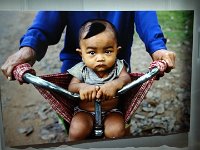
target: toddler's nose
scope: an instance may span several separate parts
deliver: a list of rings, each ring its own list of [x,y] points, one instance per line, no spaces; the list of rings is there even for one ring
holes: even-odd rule
[[[103,56],[101,55],[97,55],[97,59],[96,57],[97,62],[100,62],[105,60]]]

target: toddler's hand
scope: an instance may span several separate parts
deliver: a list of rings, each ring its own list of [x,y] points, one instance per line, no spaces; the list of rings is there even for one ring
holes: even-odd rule
[[[82,87],[79,92],[81,100],[85,100],[89,102],[90,102],[96,99],[96,95],[98,90],[99,90],[99,86],[91,85],[85,85],[87,86]]]
[[[96,98],[99,99],[103,100],[102,101],[106,100],[113,99],[114,96],[115,98],[118,89],[114,86],[113,85],[112,83],[105,83],[104,85],[100,86],[100,88],[97,92]]]

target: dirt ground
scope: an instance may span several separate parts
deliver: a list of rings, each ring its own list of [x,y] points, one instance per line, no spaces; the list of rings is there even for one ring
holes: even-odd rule
[[[41,105],[45,102],[42,96],[38,92],[32,85],[28,84],[19,85],[19,83],[14,81],[11,82],[6,80],[2,73],[0,74],[1,96],[1,103],[3,110],[3,120],[5,139],[6,145],[10,146],[38,144],[51,142],[53,141],[45,140],[40,138],[41,127],[51,123],[55,122],[55,118],[48,117],[48,119],[42,120],[35,114],[32,119],[22,120],[21,117],[32,112],[36,113]],[[183,98],[184,100],[171,104],[177,105],[177,107],[173,107],[173,109],[166,110],[166,115],[172,115],[171,112],[176,113],[177,124],[186,120],[184,126],[188,125],[189,120],[185,114],[189,115],[189,104],[190,98],[188,95],[190,95],[190,84],[191,62],[191,46],[181,43],[177,46],[169,46],[169,48],[174,50],[177,54],[177,58],[176,69],[169,74],[167,74],[151,88],[155,89],[151,92],[151,94],[158,89],[162,89],[160,97],[163,103],[167,101],[172,101],[172,99],[176,99],[181,96],[187,98]],[[18,42],[20,38],[27,29],[29,24],[31,23],[35,13],[33,12],[5,12],[1,11],[0,14],[0,63],[1,66],[8,56],[13,53],[18,49]],[[59,72],[59,68],[60,64],[58,57],[59,51],[61,49],[63,40],[61,39],[60,43],[54,46],[49,47],[48,53],[47,53],[45,58],[40,62],[35,64],[34,68],[37,72],[38,75],[46,74],[55,73]],[[151,59],[147,53],[143,50],[144,46],[140,40],[136,40],[133,47],[133,54],[131,58],[132,62],[132,72],[146,72],[151,61]],[[33,127],[33,131],[27,135],[18,133],[18,128]],[[55,142],[63,141],[66,135],[64,133],[63,137],[57,138]],[[180,92],[182,95],[178,95],[178,89]],[[178,51],[178,50],[182,49],[182,52]]]
[[[38,135],[40,129],[36,128],[44,124],[47,124],[51,122],[51,120],[46,120],[48,121],[43,122],[38,119],[31,120],[27,120],[24,122],[21,121],[20,117],[28,112],[32,112],[36,111],[35,107],[44,101],[42,97],[35,89],[32,85],[23,84],[22,86],[17,82],[13,81],[11,82],[7,81],[2,74],[0,79],[1,83],[1,100],[3,108],[3,120],[5,132],[5,139],[6,145],[12,146],[17,145],[27,145],[36,143],[40,144],[41,143],[45,143],[45,140],[40,139]],[[1,26],[0,24],[1,36],[0,44],[1,46],[1,55],[0,64],[2,65],[8,56],[18,50],[18,42],[20,38],[26,30],[31,23],[35,13],[33,12],[0,12],[0,18]],[[18,127],[28,127],[33,125],[34,129],[34,133],[29,136],[24,136],[23,134],[19,134],[17,130]],[[37,68],[37,63],[36,68],[38,75],[40,72]],[[42,74],[46,73],[41,71],[41,75]],[[34,104],[34,107],[31,106]]]

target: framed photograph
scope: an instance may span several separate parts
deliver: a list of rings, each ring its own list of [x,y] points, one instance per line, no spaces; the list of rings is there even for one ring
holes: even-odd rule
[[[0,66],[4,64],[10,55],[16,53],[19,49],[20,40],[31,26],[39,10],[50,11],[64,11],[65,13],[78,12],[83,14],[92,11],[98,13],[104,13],[118,10],[122,12],[129,12],[156,11],[157,19],[165,39],[167,49],[174,52],[176,56],[175,68],[168,73],[164,73],[162,77],[152,80],[150,84],[143,89],[138,87],[135,91],[133,98],[138,100],[135,105],[131,102],[123,105],[128,105],[123,112],[129,114],[129,118],[126,124],[126,134],[121,138],[89,138],[74,142],[68,140],[68,127],[59,112],[63,109],[55,108],[54,102],[50,100],[46,93],[42,94],[41,90],[30,83],[21,83],[15,80],[9,81],[3,74],[0,74],[0,83],[1,90],[0,94],[1,106],[0,122],[1,134],[1,147],[8,149],[25,149],[31,147],[36,149],[45,148],[98,148],[114,148],[118,149],[125,148],[141,149],[145,147],[147,149],[158,149],[167,148],[184,150],[188,148],[194,149],[198,149],[200,143],[198,128],[199,123],[198,114],[198,101],[200,84],[198,76],[199,72],[200,44],[200,27],[199,10],[196,6],[194,1],[190,4],[188,1],[164,1],[148,3],[144,5],[140,2],[116,2],[115,6],[105,1],[73,1],[56,3],[51,0],[47,6],[45,1],[40,2],[34,1],[21,1],[15,4],[10,1],[2,1],[3,6],[0,6],[0,50]],[[50,44],[44,57],[35,63],[32,68],[36,71],[36,76],[41,77],[53,83],[58,83],[51,80],[52,76],[56,74],[60,75],[62,63],[59,57],[61,52],[65,46],[65,35],[67,31],[67,26],[65,26],[60,34],[60,39],[54,44]],[[143,75],[148,73],[152,58],[147,51],[147,46],[141,36],[135,23],[131,49],[130,64],[130,73],[141,74]],[[60,99],[59,94],[46,91],[55,99]],[[130,92],[124,96],[121,96],[119,100],[129,98]],[[130,110],[130,113],[126,112]]]

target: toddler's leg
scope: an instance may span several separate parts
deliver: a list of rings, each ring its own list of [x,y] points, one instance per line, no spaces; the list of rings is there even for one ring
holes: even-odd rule
[[[123,137],[125,134],[125,122],[123,117],[121,113],[115,112],[111,112],[113,113],[109,113],[106,117],[104,122],[105,132],[104,130],[105,137],[110,138],[116,138]]]
[[[90,114],[86,112],[78,112],[72,119],[71,124],[70,122],[69,135],[68,140],[71,141],[83,140],[84,139],[88,137],[91,133],[92,132],[93,128],[94,117]]]

